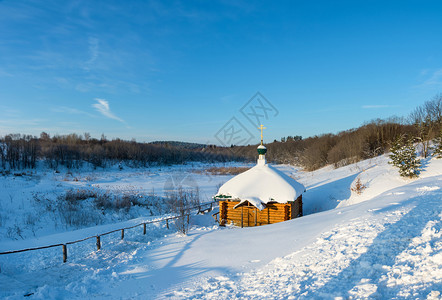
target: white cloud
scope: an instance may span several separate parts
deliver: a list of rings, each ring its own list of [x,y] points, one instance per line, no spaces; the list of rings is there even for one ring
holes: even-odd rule
[[[111,111],[109,106],[109,102],[104,99],[95,98],[94,100],[98,102],[92,105],[98,112],[99,112],[103,115],[111,119],[112,119],[125,123],[125,121],[118,117],[112,112]]]

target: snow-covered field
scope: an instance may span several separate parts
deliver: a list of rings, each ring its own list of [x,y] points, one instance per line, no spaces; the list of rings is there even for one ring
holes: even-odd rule
[[[353,299],[442,299],[442,160],[429,159],[424,162],[424,170],[418,179],[401,179],[394,168],[387,163],[387,157],[383,156],[337,169],[329,167],[313,172],[302,172],[290,166],[282,165],[276,167],[306,185],[307,192],[303,195],[305,217],[277,224],[243,229],[231,227],[219,229],[210,214],[196,216],[192,220],[193,227],[186,237],[166,228],[164,223],[149,226],[147,235],[142,235],[140,228],[128,231],[122,242],[118,233],[104,237],[102,249],[97,252],[93,240],[68,247],[69,258],[66,264],[61,263],[61,249],[57,248],[0,256],[0,298],[20,299],[25,295],[35,299],[85,298],[146,299],[170,298],[175,299]],[[74,239],[110,229],[121,224],[106,224],[118,220],[127,224],[158,217],[143,208],[132,213],[139,219],[124,221],[124,216],[116,216],[103,219],[101,225],[77,230],[61,226],[60,220],[51,221],[43,215],[33,222],[34,229],[25,229],[22,234],[25,239],[13,240],[13,230],[8,235],[5,226],[10,227],[30,215],[39,213],[28,196],[35,190],[44,192],[71,187],[93,186],[102,189],[119,191],[129,189],[148,192],[153,188],[158,195],[165,186],[179,182],[191,186],[196,185],[200,188],[201,198],[212,196],[220,185],[232,176],[215,176],[190,171],[200,165],[144,170],[134,170],[82,173],[76,176],[89,180],[65,180],[65,175],[55,174],[38,175],[40,179],[21,177],[0,179],[2,219],[1,251]],[[360,195],[351,190],[358,178],[366,187]]]
[[[164,195],[165,190],[175,189],[180,186],[190,189],[198,188],[201,202],[211,201],[211,197],[216,193],[218,186],[228,180],[232,176],[213,176],[203,172],[207,165],[195,163],[194,164],[134,169],[126,167],[121,170],[116,165],[112,168],[93,170],[86,168],[79,170],[61,170],[57,173],[42,167],[37,171],[29,171],[21,176],[0,176],[0,242],[33,238],[96,225],[108,224],[140,217],[154,217],[165,213],[167,209],[161,199]],[[136,195],[144,205],[131,207],[127,210],[123,209],[109,209],[104,212],[97,210],[92,199],[85,201],[72,201],[76,207],[66,207],[70,204],[56,199],[65,194],[67,190],[78,194],[87,191],[92,193],[114,195]],[[71,212],[67,213],[65,208],[71,208]]]

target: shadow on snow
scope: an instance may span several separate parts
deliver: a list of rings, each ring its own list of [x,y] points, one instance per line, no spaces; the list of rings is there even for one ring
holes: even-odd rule
[[[312,188],[307,190],[303,197],[303,207],[304,215],[311,214],[336,208],[339,203],[343,200],[349,199],[351,195],[351,186],[353,182],[362,172],[357,173],[344,178],[321,185],[316,185]],[[327,199],[324,197],[328,195]]]
[[[428,222],[432,220],[439,220],[438,216],[442,210],[442,202],[434,195],[429,196],[425,195],[412,198],[408,201],[413,202],[417,205],[407,213],[397,222],[387,225],[384,231],[379,234],[365,253],[355,260],[347,267],[338,274],[332,277],[325,285],[314,292],[314,298],[325,299],[333,298],[339,296],[346,298],[352,296],[349,292],[361,283],[377,285],[377,291],[372,295],[364,295],[367,297],[375,297],[389,298],[394,297],[399,287],[393,287],[387,286],[386,278],[389,268],[385,268],[385,266],[391,267],[395,264],[397,256],[406,250],[413,238],[420,236],[422,231]],[[433,289],[442,290],[442,283],[438,286],[428,286],[418,292],[422,295],[426,295]],[[309,285],[309,282],[302,282],[301,286]],[[310,293],[307,297],[313,297]]]

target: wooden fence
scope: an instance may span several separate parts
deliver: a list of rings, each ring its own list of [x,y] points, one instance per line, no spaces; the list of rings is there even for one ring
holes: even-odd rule
[[[167,229],[169,229],[169,221],[172,220],[187,217],[187,221],[188,225],[190,220],[189,220],[191,213],[187,213],[189,214],[180,215],[157,220],[143,222],[132,226],[125,227],[102,233],[98,235],[86,237],[82,239],[77,240],[64,243],[55,244],[44,246],[24,249],[8,251],[4,252],[0,252],[0,255],[19,253],[24,252],[44,249],[62,246],[63,262],[64,264],[67,260],[68,256],[67,249],[67,245],[69,245],[85,241],[91,239],[96,239],[96,244],[97,250],[101,250],[101,236],[103,236],[120,231],[121,233],[121,239],[124,239],[125,230],[127,230],[141,226],[143,226],[143,235],[147,234],[146,233],[146,225],[165,221]],[[209,202],[200,204],[200,205],[188,208],[185,210],[198,209],[197,215],[198,214],[206,211],[210,212],[213,208],[213,204],[217,204],[217,200],[212,202]]]

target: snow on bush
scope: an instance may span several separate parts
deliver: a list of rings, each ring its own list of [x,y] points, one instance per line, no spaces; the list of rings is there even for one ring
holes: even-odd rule
[[[419,176],[421,167],[421,161],[417,157],[415,149],[412,140],[410,139],[405,140],[405,136],[400,136],[393,145],[390,149],[391,153],[389,157],[391,158],[391,164],[399,168],[399,174],[403,177],[413,178]]]

